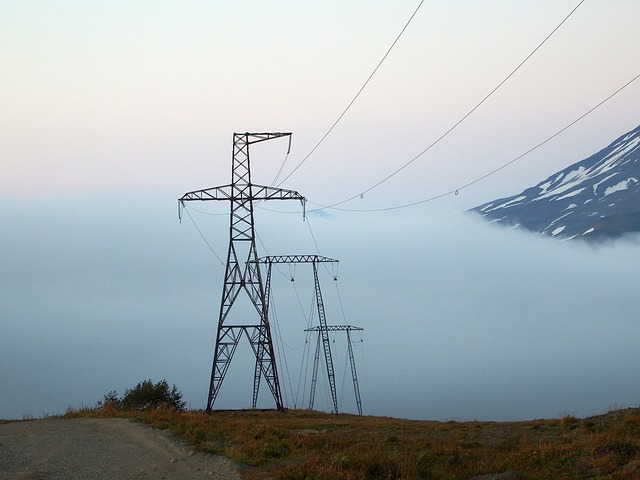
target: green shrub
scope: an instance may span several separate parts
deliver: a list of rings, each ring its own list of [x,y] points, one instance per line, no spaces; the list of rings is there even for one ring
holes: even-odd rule
[[[177,411],[185,411],[185,403],[182,399],[182,395],[175,385],[170,389],[165,379],[155,383],[150,379],[138,383],[134,388],[126,390],[124,395],[120,398],[116,391],[112,391],[105,395],[102,402],[98,402],[98,408],[109,409],[114,408],[120,410],[135,410],[139,411],[152,410],[162,408],[168,408]]]
[[[111,408],[120,409],[121,407],[121,400],[115,390],[113,390],[103,396],[103,400],[97,402],[97,408],[104,409],[113,409]]]

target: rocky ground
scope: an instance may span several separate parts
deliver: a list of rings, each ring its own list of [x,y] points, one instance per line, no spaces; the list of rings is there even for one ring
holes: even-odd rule
[[[7,423],[0,425],[0,479],[25,480],[81,479],[86,480],[115,479],[164,479],[168,480],[199,479],[241,480],[240,468],[229,459],[195,452],[170,434],[130,420],[122,419],[77,418],[73,419],[48,419]]]

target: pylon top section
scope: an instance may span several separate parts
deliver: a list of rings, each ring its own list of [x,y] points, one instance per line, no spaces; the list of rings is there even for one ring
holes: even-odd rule
[[[291,139],[292,132],[275,132],[265,133],[267,132],[259,133],[253,133],[245,132],[243,133],[234,133],[234,142],[240,138],[244,137],[248,144],[252,144],[271,139],[276,138],[287,136]]]
[[[253,201],[272,200],[286,200],[295,199],[301,202],[303,209],[303,217],[306,199],[296,191],[256,184],[252,184],[250,166],[249,145],[281,137],[289,136],[289,144],[292,133],[234,133],[231,184],[187,192],[179,200],[179,216],[181,216],[181,209],[186,201],[201,200],[199,201],[222,200],[231,201],[231,211],[241,208],[248,209]]]

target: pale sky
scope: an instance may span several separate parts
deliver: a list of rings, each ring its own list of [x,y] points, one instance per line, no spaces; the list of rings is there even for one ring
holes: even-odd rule
[[[2,269],[0,361],[0,418],[64,411],[67,405],[92,404],[111,389],[121,391],[149,377],[178,385],[194,409],[206,403],[223,269],[187,217],[178,224],[176,199],[187,191],[229,183],[233,131],[292,131],[294,136],[282,179],[312,150],[357,93],[417,7],[419,1],[333,2],[41,2],[20,0],[0,3],[0,106],[0,193],[6,228],[0,242]],[[303,223],[299,216],[260,211],[258,230],[269,254],[317,253],[307,225],[311,226],[321,254],[339,259],[346,321],[366,328],[358,353],[365,413],[431,419],[460,418],[510,419],[601,412],[610,405],[637,402],[637,295],[633,288],[638,265],[634,244],[588,249],[492,228],[464,216],[464,210],[495,198],[512,195],[604,147],[639,124],[640,79],[551,142],[506,169],[463,191],[417,207],[372,214],[329,210]],[[328,205],[360,194],[412,159],[447,131],[496,86],[578,5],[579,1],[468,1],[425,2],[367,87],[324,142],[282,186],[299,191],[315,204]],[[585,1],[535,55],[492,97],[441,142],[392,179],[342,207],[353,209],[379,209],[415,202],[455,190],[520,155],[582,115],[640,73],[640,4],[635,0]],[[287,141],[274,141],[252,149],[253,182],[270,184],[285,159]],[[228,217],[192,213],[217,255],[226,253]],[[297,379],[303,326],[284,317],[279,320],[290,349],[290,377]],[[228,205],[192,206],[210,213],[227,213]],[[229,393],[222,406],[248,406]]]

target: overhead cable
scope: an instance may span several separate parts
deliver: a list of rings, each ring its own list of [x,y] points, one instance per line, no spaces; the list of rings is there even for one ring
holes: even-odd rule
[[[206,238],[195,222],[189,211],[189,210],[185,205],[184,209],[187,213],[191,221],[198,232],[210,250],[218,260],[223,267],[225,264],[223,260],[221,258],[215,251],[207,240]]]
[[[322,208],[332,208],[360,197],[378,187],[392,178],[414,162],[438,144],[470,116],[483,104],[515,74],[562,26],[578,9],[586,0],[581,0],[557,26],[536,46],[534,50],[530,53],[492,90],[466,114],[438,138],[427,147],[403,165],[367,189],[339,202]]]
[[[610,100],[615,96],[640,78],[640,73],[596,105],[562,128],[549,137],[534,146],[522,154],[481,176],[467,183],[447,192],[418,201],[410,203],[389,207],[370,209],[349,209],[336,207],[337,204],[329,206],[325,206],[309,201],[308,203],[319,206],[317,210],[330,208],[341,211],[364,212],[375,212],[400,209],[418,205],[442,198],[453,194],[457,195],[460,191],[469,187],[481,181],[523,158],[544,145],[561,134],[600,107]]]
[[[283,180],[279,182],[277,186],[281,185],[297,171],[309,158],[332,131],[344,116],[360,95],[392,50],[411,22],[424,2],[424,0],[421,0],[417,7],[387,51],[362,86],[343,111],[327,131],[312,149],[298,164]],[[275,179],[279,178],[280,172],[279,172]]]

